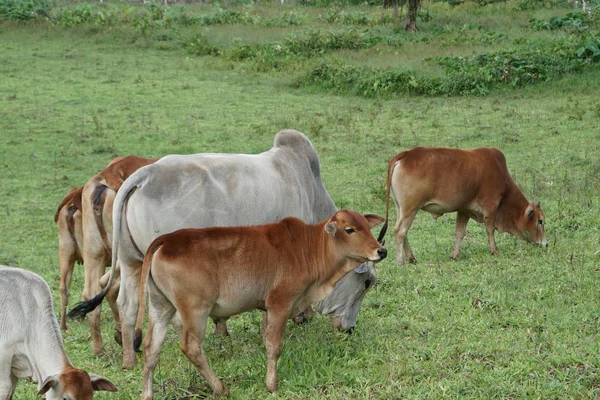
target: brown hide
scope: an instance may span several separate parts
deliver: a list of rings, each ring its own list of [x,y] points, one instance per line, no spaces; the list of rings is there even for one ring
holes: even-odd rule
[[[370,228],[382,222],[383,218],[370,214],[364,216],[348,210],[340,210],[330,219],[315,225],[307,225],[295,218],[287,218],[278,223],[259,226],[197,229],[184,229],[157,238],[148,249],[143,263],[139,296],[140,304],[136,326],[139,333],[143,317],[146,279],[150,301],[150,325],[145,341],[144,387],[142,399],[152,399],[152,376],[164,338],[165,329],[175,312],[179,312],[182,321],[181,346],[183,351],[209,383],[216,394],[229,394],[207,363],[201,348],[207,317],[227,317],[254,309],[267,310],[265,336],[268,359],[267,376],[268,391],[277,391],[276,363],[281,351],[282,337],[287,319],[311,304],[324,298],[344,275],[366,261],[379,262],[388,253],[370,233]]]
[[[82,231],[81,212],[82,208],[81,201],[82,191],[83,187],[78,187],[70,190],[61,202],[54,216],[54,220],[58,227],[59,241],[59,258],[60,280],[59,289],[61,301],[61,317],[60,326],[63,331],[67,329],[66,320],[66,309],[68,301],[69,291],[70,284],[75,262],[83,263],[82,253],[83,239]]]
[[[132,174],[140,168],[155,163],[159,158],[144,158],[132,155],[129,156],[120,158],[114,160],[103,170],[98,173],[98,176],[101,177],[103,183],[114,191],[117,192],[120,188],[123,182]]]
[[[131,155],[116,158],[104,169],[88,180],[84,187],[82,197],[82,217],[84,242],[83,247],[83,261],[85,274],[83,296],[87,301],[101,291],[101,279],[107,266],[111,263],[112,244],[110,238],[112,234],[112,207],[116,193],[126,179],[141,167],[154,163],[157,158],[144,158]],[[100,325],[100,309],[98,309],[89,315],[89,320],[92,339],[92,347],[94,354],[101,354],[103,346]],[[118,292],[118,284],[114,284],[111,289],[108,300],[115,320],[119,321],[116,300]],[[115,339],[120,343],[120,325],[117,321]]]
[[[417,147],[397,155],[389,162],[386,186],[386,223],[379,238],[384,235],[388,220],[390,192],[393,192],[397,213],[397,220],[394,228],[397,250],[397,263],[402,264],[406,256],[413,263],[415,259],[407,239],[407,233],[418,211],[423,210],[430,213],[436,218],[446,213],[457,212],[455,242],[452,258],[458,258],[460,244],[466,233],[466,228],[469,218],[485,224],[490,248],[493,254],[497,253],[493,231],[508,232],[522,239],[542,245],[547,245],[544,229],[544,215],[538,203],[529,202],[522,193],[509,174],[503,153],[497,148],[480,148],[469,150],[442,148]]]
[[[75,261],[83,265],[86,271],[84,297],[95,289],[88,287],[91,280],[99,282],[106,266],[110,264],[111,243],[107,236],[105,221],[112,221],[112,203],[115,194],[122,184],[124,180],[141,167],[156,162],[155,158],[149,159],[133,156],[114,158],[107,167],[89,180],[84,186],[70,190],[60,204],[54,216],[59,230],[59,250],[61,313],[60,326],[63,331],[67,329],[66,319],[65,315],[68,302],[70,284]],[[92,335],[96,344],[99,333]],[[89,269],[95,271],[90,274]]]

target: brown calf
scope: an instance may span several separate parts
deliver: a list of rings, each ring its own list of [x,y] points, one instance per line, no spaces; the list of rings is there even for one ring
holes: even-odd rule
[[[81,195],[83,187],[71,189],[63,199],[54,215],[54,220],[58,227],[59,237],[59,258],[60,280],[59,290],[61,303],[61,312],[60,327],[62,331],[67,331],[66,316],[66,310],[68,302],[69,292],[75,262],[83,264],[82,254],[83,238],[81,216]]]
[[[397,155],[389,162],[386,186],[386,221],[380,234],[382,240],[387,227],[390,191],[393,191],[397,214],[397,219],[394,229],[397,251],[397,262],[402,265],[406,256],[411,262],[416,262],[407,238],[407,233],[418,211],[423,210],[432,214],[435,219],[446,213],[457,212],[455,241],[452,258],[457,259],[459,255],[459,246],[466,233],[469,218],[485,223],[491,254],[498,254],[493,231],[508,232],[525,240],[541,245],[547,245],[544,228],[544,215],[538,203],[529,202],[522,193],[509,174],[503,153],[495,148],[480,148],[469,150],[442,148],[417,147]]]
[[[261,226],[195,229],[183,229],[157,238],[148,249],[143,263],[139,296],[140,304],[136,327],[139,334],[143,317],[146,279],[148,283],[149,309],[149,328],[144,344],[144,366],[142,399],[153,399],[152,383],[154,371],[170,320],[178,312],[181,318],[180,346],[185,355],[198,369],[216,394],[228,395],[228,391],[208,365],[202,347],[207,317],[227,317],[254,309],[265,310],[264,330],[268,361],[266,383],[268,391],[273,392],[278,388],[276,365],[282,349],[282,340],[287,320],[313,303],[324,298],[342,277],[366,261],[377,262],[385,258],[387,252],[370,233],[371,228],[383,222],[383,218],[372,214],[361,215],[349,210],[339,210],[332,218],[315,225],[307,225],[295,218],[286,218],[280,222]]]
[[[59,235],[60,296],[61,304],[60,329],[67,331],[66,316],[71,280],[75,262],[83,264],[86,272],[84,294],[84,298],[89,298],[95,289],[96,285],[101,286],[100,279],[106,266],[111,264],[111,242],[110,238],[112,229],[112,205],[116,193],[126,178],[142,166],[152,163],[157,159],[147,159],[134,156],[114,158],[107,167],[89,180],[84,186],[70,190],[61,202],[54,216],[54,220],[58,227]],[[92,329],[94,352],[99,353],[102,348],[102,340],[100,334],[99,322],[94,322]],[[118,291],[118,282],[107,297],[114,317],[118,322],[118,311],[116,303],[116,298]],[[120,335],[117,331],[116,339],[120,341]]]
[[[116,158],[103,170],[88,180],[82,190],[82,208],[83,250],[82,255],[85,275],[84,282],[83,299],[89,300],[99,293],[102,288],[101,279],[107,266],[111,266],[112,250],[112,212],[113,204],[116,193],[127,178],[141,167],[154,163],[157,158],[144,158],[131,155],[129,156]],[[103,342],[101,334],[100,321],[101,307],[89,314],[89,322],[92,339],[92,349],[94,354],[101,354],[103,347]],[[121,338],[118,308],[116,303],[119,287],[118,282],[115,282],[107,295],[107,299],[117,325],[115,338],[120,344]]]

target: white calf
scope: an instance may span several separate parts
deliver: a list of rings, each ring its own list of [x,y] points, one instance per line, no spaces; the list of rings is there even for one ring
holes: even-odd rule
[[[38,383],[38,394],[45,394],[47,400],[63,399],[76,400],[89,400],[93,398],[93,392],[98,390],[117,391],[116,387],[105,378],[73,367],[65,352],[62,338],[54,312],[50,289],[44,280],[35,273],[20,269],[0,266],[0,400],[11,400],[18,378],[31,377],[33,381]]]

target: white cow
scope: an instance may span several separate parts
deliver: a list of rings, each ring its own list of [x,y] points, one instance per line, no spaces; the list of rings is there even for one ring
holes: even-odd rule
[[[0,266],[0,400],[8,400],[12,398],[18,378],[31,377],[33,381],[38,383],[38,394],[45,394],[46,399],[58,400],[66,399],[89,400],[93,398],[93,392],[103,390],[115,392],[116,388],[111,382],[100,376],[73,367],[65,351],[57,320],[54,313],[50,289],[44,280],[35,273],[20,269]]]
[[[293,130],[283,130],[276,135],[273,148],[263,153],[254,155],[236,154],[206,154],[165,156],[154,164],[139,169],[124,182],[115,199],[113,211],[113,264],[111,270],[111,280],[115,275],[115,262],[118,258],[121,268],[121,278],[118,302],[120,310],[125,369],[133,367],[136,362],[133,343],[134,328],[138,307],[138,291],[141,267],[146,250],[155,238],[182,228],[194,228],[257,225],[278,221],[286,217],[297,217],[309,225],[330,218],[337,210],[321,181],[319,160],[313,145],[303,133]],[[326,313],[338,316],[347,323],[343,328],[352,329],[357,317],[356,296],[349,296],[347,303],[339,302],[335,308],[328,308]],[[98,296],[75,307],[69,316],[81,316],[95,308],[102,300],[107,290],[103,290]],[[361,274],[368,269],[362,266],[342,279],[357,279],[372,280],[371,274]],[[359,285],[359,305],[366,285]],[[350,310],[355,310],[356,314],[348,315]]]

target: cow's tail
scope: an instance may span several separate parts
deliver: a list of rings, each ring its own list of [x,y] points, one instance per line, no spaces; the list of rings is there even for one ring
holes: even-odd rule
[[[382,244],[388,227],[389,213],[389,203],[391,187],[391,179],[392,173],[396,163],[402,159],[406,156],[406,152],[401,152],[395,156],[391,159],[388,165],[387,171],[386,186],[386,211],[385,220],[384,224],[381,229],[377,241]]]
[[[92,204],[94,213],[94,219],[100,233],[102,240],[106,247],[111,247],[111,243],[109,242],[103,220],[103,213],[106,200],[107,194],[106,190],[111,188],[102,182],[98,182],[93,192],[92,199]]]
[[[150,271],[152,267],[153,256],[162,244],[162,240],[156,239],[151,245],[147,251],[143,263],[140,278],[139,292],[138,293],[139,305],[135,327],[134,350],[139,353],[142,340],[142,328],[145,310],[146,294],[145,288],[150,275]]]
[[[54,222],[57,223],[59,215],[61,210],[67,203],[71,202],[80,210],[80,205],[81,201],[80,201],[82,189],[84,187],[79,187],[70,189],[61,202],[58,207],[54,215]],[[76,198],[79,197],[79,199]]]
[[[123,217],[126,205],[129,198],[141,184],[142,176],[138,174],[139,178],[131,181],[128,185],[124,185],[115,198],[113,208],[113,230],[112,259],[110,273],[108,282],[101,292],[91,299],[77,303],[73,309],[68,313],[68,317],[74,319],[82,319],[87,314],[92,311],[100,305],[113,284],[116,273],[116,267],[118,251],[122,226]]]

